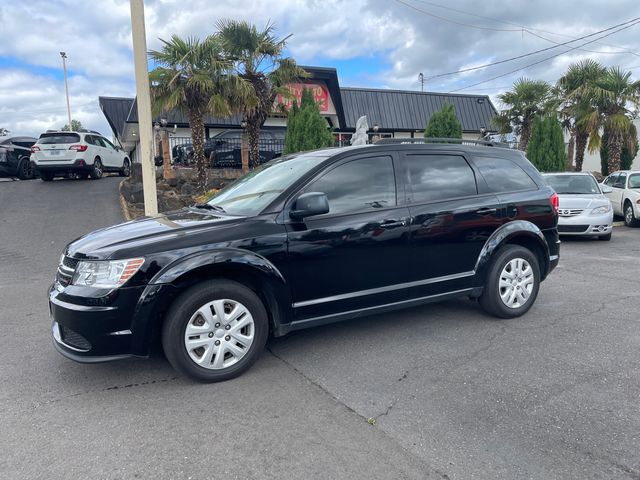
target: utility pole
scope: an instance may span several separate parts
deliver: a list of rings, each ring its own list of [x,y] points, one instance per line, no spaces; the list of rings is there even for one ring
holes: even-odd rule
[[[66,61],[67,57],[66,52],[61,51],[60,54],[63,63],[64,81],[66,97],[67,112],[68,116],[68,121],[69,131],[72,131],[72,123],[70,109],[69,91],[68,90],[67,74]]]
[[[152,135],[153,129],[151,111],[151,103],[148,68],[146,38],[143,0],[130,0],[134,62],[136,83],[140,146],[139,157],[142,167],[142,173],[145,215],[154,215],[158,214],[156,187],[156,176],[154,159],[152,157]]]
[[[419,73],[418,77],[419,81],[421,84],[421,92],[424,92],[424,77],[423,73]]]

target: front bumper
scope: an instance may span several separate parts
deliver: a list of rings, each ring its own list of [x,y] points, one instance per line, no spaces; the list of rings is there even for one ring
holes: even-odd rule
[[[613,227],[613,213],[611,210],[609,213],[600,215],[591,215],[583,214],[570,217],[559,217],[558,226],[558,230],[561,235],[572,235],[601,236],[611,234]]]

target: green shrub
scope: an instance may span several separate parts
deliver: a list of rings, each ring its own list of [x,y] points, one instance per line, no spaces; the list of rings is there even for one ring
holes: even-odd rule
[[[563,132],[561,124],[555,116],[547,116],[545,117],[536,117],[533,123],[530,137],[527,149],[527,158],[542,172],[559,172],[565,170],[566,156]]]
[[[628,141],[624,141],[621,153],[621,170],[627,170],[631,169],[633,161],[637,154],[639,148],[637,138],[637,130],[635,125],[632,122],[629,134],[634,140],[633,144],[634,148],[629,150]],[[609,175],[608,161],[609,159],[608,150],[608,139],[609,135],[607,131],[605,130],[601,139],[600,157],[601,161],[601,172],[604,177]]]
[[[434,113],[430,118],[424,133],[425,138],[462,138],[462,127],[456,115],[454,106],[450,104],[445,104],[440,110]]]
[[[283,153],[286,154],[317,149],[332,146],[334,145],[334,139],[326,121],[320,114],[319,109],[314,100],[311,90],[304,89],[299,107],[295,100],[289,112],[287,122],[287,128]]]

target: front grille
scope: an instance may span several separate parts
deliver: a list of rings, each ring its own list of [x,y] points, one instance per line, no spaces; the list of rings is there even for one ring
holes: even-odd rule
[[[566,209],[560,208],[559,211],[559,216],[562,217],[571,217],[579,215],[585,210],[581,209]]]
[[[72,258],[73,257],[64,256],[58,268],[57,273],[56,279],[59,284],[65,287],[70,284],[79,260]]]
[[[589,225],[558,225],[558,231],[561,233],[582,233],[586,231],[589,227]]]
[[[62,264],[66,267],[70,269],[75,270],[76,267],[79,262],[80,261],[71,257],[65,256],[63,258]]]
[[[89,341],[84,337],[75,331],[61,325],[59,325],[59,329],[61,338],[64,343],[70,346],[80,350],[87,351],[91,349],[91,345]]]

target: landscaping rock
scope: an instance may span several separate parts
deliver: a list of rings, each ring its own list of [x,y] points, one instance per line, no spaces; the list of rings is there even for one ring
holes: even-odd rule
[[[195,188],[193,184],[186,182],[181,186],[180,193],[183,195],[187,195],[192,196],[195,192]]]

